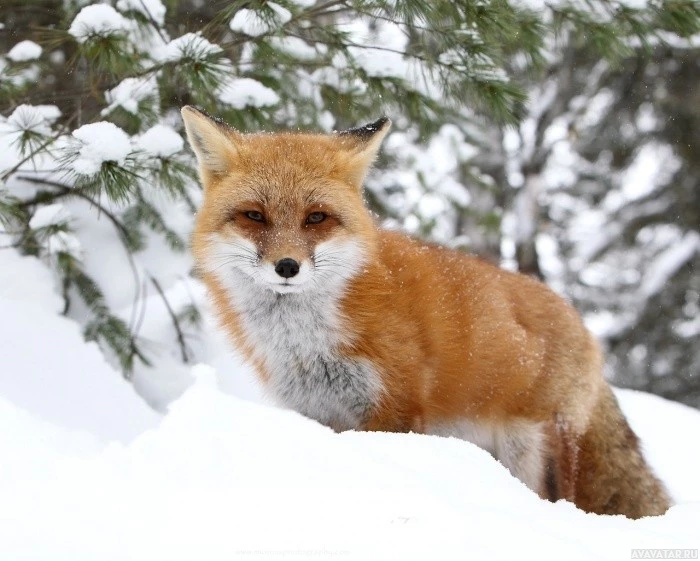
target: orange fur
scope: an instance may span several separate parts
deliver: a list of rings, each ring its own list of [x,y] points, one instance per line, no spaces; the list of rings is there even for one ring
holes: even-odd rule
[[[363,267],[348,282],[338,301],[343,332],[349,334],[336,351],[345,358],[372,363],[382,381],[382,395],[356,428],[367,430],[432,432],[431,427],[470,423],[498,444],[518,433],[518,427],[532,427],[533,440],[516,439],[504,448],[511,471],[536,474],[528,484],[542,496],[553,500],[565,498],[594,513],[620,513],[635,517],[664,512],[670,503],[662,484],[652,474],[601,373],[601,352],[574,309],[539,281],[503,270],[474,257],[377,228],[362,200],[361,184],[388,126],[382,122],[376,129],[329,135],[297,133],[242,135],[188,107],[183,112],[191,144],[198,156],[205,191],[193,238],[194,256],[200,264],[207,258],[212,233],[249,240],[257,249],[259,261],[274,263],[285,257],[313,261],[314,248],[327,239],[360,239],[363,247]],[[227,288],[215,274],[202,272],[222,324],[234,342],[254,363],[264,383],[270,376],[264,360],[255,354],[255,341],[249,336]],[[312,227],[303,221],[310,212],[325,212],[327,219]],[[245,213],[252,210],[266,214],[265,224],[249,220]],[[531,444],[542,430],[542,451]]]

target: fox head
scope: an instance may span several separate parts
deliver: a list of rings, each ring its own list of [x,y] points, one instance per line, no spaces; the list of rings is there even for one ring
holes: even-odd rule
[[[376,232],[371,215],[363,204],[362,183],[390,126],[390,121],[384,118],[363,127],[333,134],[284,133],[272,134],[243,134],[187,105],[182,112],[189,142],[197,157],[205,197],[197,217],[193,239],[194,254],[200,268],[221,277],[229,274],[260,289],[280,294],[319,291],[346,281],[360,271],[374,249]]]

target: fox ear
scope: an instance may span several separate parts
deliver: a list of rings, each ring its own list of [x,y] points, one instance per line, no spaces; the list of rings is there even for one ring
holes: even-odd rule
[[[350,168],[351,180],[360,187],[377,155],[382,141],[391,127],[391,121],[385,116],[376,121],[360,127],[351,129],[337,133],[338,137],[343,145],[350,153]]]
[[[206,171],[216,175],[223,174],[231,170],[237,152],[236,145],[241,139],[241,135],[222,121],[214,119],[203,112],[191,106],[184,106],[181,111],[189,142],[197,157],[202,174]]]

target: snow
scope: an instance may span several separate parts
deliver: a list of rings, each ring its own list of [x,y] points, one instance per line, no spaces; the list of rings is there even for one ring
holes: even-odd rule
[[[171,127],[163,125],[155,125],[138,138],[135,145],[140,149],[151,155],[163,158],[167,158],[182,150],[184,146],[184,141],[180,135]]]
[[[434,135],[426,145],[421,145],[413,135],[399,131],[393,132],[384,142],[384,149],[398,158],[399,164],[388,173],[374,172],[373,182],[368,186],[384,204],[402,218],[401,228],[409,232],[420,234],[422,219],[435,221],[430,237],[448,244],[454,242],[454,213],[469,206],[472,197],[466,186],[457,180],[460,175],[460,168],[476,155],[477,151],[459,127],[448,124],[441,127],[438,134]],[[400,190],[395,189],[397,185],[401,186]]]
[[[105,97],[109,106],[102,111],[102,115],[106,115],[117,107],[121,107],[128,112],[133,114],[137,114],[139,110],[139,102],[149,98],[157,96],[158,88],[157,80],[155,76],[135,78],[127,78],[122,81],[114,88],[105,92]]]
[[[510,559],[526,556],[563,559],[625,559],[636,547],[696,547],[700,510],[699,445],[691,436],[700,428],[698,412],[646,394],[623,391],[617,393],[650,458],[679,504],[662,518],[638,521],[585,515],[568,504],[541,502],[484,452],[463,441],[409,434],[333,433],[308,419],[268,406],[251,370],[232,354],[205,303],[204,289],[190,274],[191,256],[164,251],[160,238],[147,232],[147,248],[133,256],[134,274],[109,221],[83,200],[64,198],[62,203],[40,207],[29,224],[35,231],[66,222],[75,232],[59,232],[39,240],[52,260],[58,251],[70,251],[104,290],[108,306],[125,321],[142,314],[137,334],[153,367],[137,365],[130,385],[93,343],[86,343],[80,330],[81,312],[75,304],[64,318],[60,288],[46,263],[0,248],[0,422],[6,429],[0,432],[0,541],[3,559],[143,559],[334,558],[363,559]],[[385,145],[399,158],[398,171],[373,176],[373,188],[417,232],[425,216],[436,218],[435,238],[454,239],[449,217],[472,202],[469,188],[455,179],[477,153],[468,135],[458,126],[445,126],[425,145],[402,124]],[[160,158],[174,157],[184,146],[171,115],[133,140],[111,123],[90,124],[75,131],[78,173],[96,173],[107,160],[122,163],[133,149]],[[21,106],[1,122],[0,170],[15,164],[19,157],[8,143],[22,129],[49,135],[60,113],[55,106]],[[666,278],[695,255],[700,242],[696,234],[688,234],[658,253],[643,281],[640,296],[661,290]],[[194,368],[179,361],[172,322],[160,296],[147,286],[149,277],[157,278],[176,313],[192,302],[204,312],[203,327],[185,332],[192,358],[205,364]],[[132,30],[131,23],[104,3],[81,10],[70,29],[80,42],[95,34]],[[254,79],[231,77],[219,93],[223,101],[235,109],[279,104],[277,93]],[[162,63],[221,55],[222,48],[191,32],[151,52]],[[158,94],[156,77],[125,80],[107,94],[108,108],[139,112],[139,101]],[[355,59],[372,75],[411,79],[407,60],[370,47]],[[167,225],[187,240],[192,224],[191,210],[144,186],[144,197],[162,212]],[[344,77],[345,56],[336,54],[335,67],[299,75],[313,100],[323,82],[345,91],[363,86]],[[593,250],[620,233],[604,228],[603,214],[581,212],[576,241]],[[380,25],[371,38],[365,22],[356,24],[357,43],[401,50],[407,39],[398,27]],[[648,195],[649,158],[666,158],[640,152],[637,175],[624,178],[624,196],[618,204]],[[304,60],[323,51],[298,39],[269,37],[270,44]],[[603,332],[619,328],[619,318],[601,314],[587,318]],[[292,15],[270,2],[279,17],[261,33],[272,33]],[[556,150],[558,185],[572,161]],[[555,254],[554,238],[537,238],[542,256]],[[697,318],[675,327],[687,337],[698,333]],[[117,9],[140,11],[141,0],[118,0]],[[29,198],[34,187],[15,181],[11,188]],[[548,142],[562,138],[563,122],[548,132]],[[23,169],[55,169],[52,159],[47,166],[28,161]],[[293,0],[301,8],[312,6],[314,0]],[[145,6],[162,6],[160,0],[145,0]],[[324,121],[331,128],[334,118],[326,111]],[[187,192],[197,201],[198,187]]]
[[[672,497],[679,503],[700,502],[700,479],[691,477],[688,467],[700,465],[700,444],[696,441],[675,440],[673,434],[688,434],[685,430],[694,427],[700,416],[699,411],[666,400],[660,397],[639,391],[617,389],[616,394],[633,430],[641,436],[645,454],[654,468],[666,484]]]
[[[210,366],[195,367],[196,382],[159,423],[124,443],[109,443],[36,420],[12,402],[0,398],[0,419],[14,430],[0,433],[6,477],[0,478],[0,539],[6,559],[117,560],[275,559],[284,556],[326,559],[515,559],[530,551],[548,559],[627,559],[632,548],[695,548],[700,511],[694,467],[700,458],[697,443],[680,451],[665,438],[671,425],[661,421],[683,422],[689,433],[700,425],[700,413],[654,398],[623,391],[623,405],[647,419],[650,404],[657,412],[653,423],[641,422],[652,434],[650,451],[667,459],[679,481],[692,486],[685,500],[662,517],[636,521],[584,514],[565,502],[550,504],[539,499],[482,450],[456,439],[407,434],[334,432],[295,413],[256,404],[220,392]]]
[[[55,105],[49,105],[37,105],[33,106],[34,108],[41,116],[46,122],[51,123],[55,122],[62,114],[59,108]]]
[[[578,2],[570,0],[515,0],[514,5],[519,8],[529,9],[534,11],[541,12],[560,7],[565,7],[569,4],[573,4],[576,8],[581,9]],[[595,15],[599,21],[609,21],[612,16],[613,11],[608,0],[590,0],[585,3],[585,8],[589,11],[591,15]],[[632,9],[639,10],[645,9],[649,5],[649,0],[618,0],[615,4]]]
[[[276,3],[267,1],[266,6],[271,9],[272,9],[275,14],[275,18],[279,25],[283,25],[287,23],[291,20],[292,16],[291,12],[285,8]]]
[[[622,173],[621,186],[621,191],[626,201],[633,201],[647,197],[656,189],[669,183],[681,166],[681,162],[670,146],[655,142],[651,142],[640,147],[631,165]]]
[[[79,260],[81,260],[83,255],[83,249],[79,239],[72,233],[63,231],[59,231],[49,236],[41,242],[42,246],[49,255],[55,255],[59,253],[66,253]]]
[[[348,50],[355,64],[363,69],[371,77],[384,78],[411,79],[410,62],[403,56],[408,40],[406,33],[397,24],[382,22],[370,27],[366,21],[355,19],[339,24],[338,29],[347,34],[348,42],[357,46],[350,46]],[[339,68],[335,62],[334,67]]]
[[[63,204],[55,203],[39,207],[29,222],[29,227],[35,231],[54,226],[61,226],[62,230],[56,231],[40,232],[37,238],[38,243],[50,254],[55,254],[59,252],[69,253],[78,259],[82,259],[83,249],[79,240],[73,233],[65,230],[66,225],[69,225],[73,218]]]
[[[445,201],[437,195],[432,193],[428,193],[422,197],[418,203],[418,208],[422,216],[428,219],[434,219],[440,216],[445,210]]]
[[[287,37],[271,37],[268,41],[271,46],[276,49],[284,52],[298,59],[307,61],[316,59],[320,55],[325,54],[327,50],[326,46],[321,44],[310,45],[305,41],[297,37],[289,36]]]
[[[49,160],[53,163],[53,159],[45,152],[40,153],[22,164],[19,163],[27,154],[22,150],[21,139],[26,130],[42,137],[49,137],[52,133],[50,125],[62,114],[56,105],[32,105],[22,104],[16,108],[6,120],[0,118],[0,171],[10,169],[17,165],[22,170],[34,168]],[[43,140],[34,139],[30,144],[31,149]]]
[[[348,50],[356,63],[360,67],[366,72],[368,76],[378,78],[395,78],[402,79],[406,78],[407,71],[406,67],[407,65],[403,55],[397,52],[377,50],[373,48],[355,47],[349,47]]]
[[[74,131],[72,135],[82,143],[78,157],[72,164],[73,170],[77,173],[83,175],[93,175],[99,172],[104,162],[115,162],[120,165],[124,163],[128,154],[132,151],[131,143],[128,135],[121,129],[112,123],[102,121],[82,126]]]
[[[230,22],[229,26],[232,31],[242,33],[254,37],[266,34],[269,30],[269,27],[263,19],[258,14],[255,10],[245,9],[245,8],[237,11],[235,15]]]
[[[55,203],[42,206],[39,207],[29,222],[29,227],[35,230],[63,222],[69,220],[70,216],[66,210],[64,205],[60,203]]]
[[[613,290],[622,285],[626,291],[615,299],[626,297],[633,302],[633,306],[616,314],[609,310],[603,309],[588,313],[585,318],[586,325],[597,336],[604,339],[615,337],[637,323],[640,315],[646,310],[650,300],[663,291],[670,281],[678,271],[689,263],[700,250],[700,235],[695,231],[683,232],[679,227],[668,225],[645,226],[637,235],[637,242],[645,247],[648,254],[643,267],[625,266],[624,255],[618,255],[617,260],[592,263],[580,272],[580,278],[585,283],[603,289]],[[590,233],[590,243],[594,252],[618,234],[619,230],[610,229],[597,237]],[[693,324],[677,323],[671,327],[681,336],[685,333],[692,333]],[[639,211],[633,216],[644,216]],[[596,231],[591,223],[591,232]],[[635,290],[630,289],[630,285],[635,285]]]
[[[658,293],[675,273],[693,257],[700,249],[700,235],[694,231],[689,231],[683,236],[681,240],[669,247],[654,259],[646,273],[639,290],[641,295],[648,298]]]
[[[290,20],[292,16],[291,12],[285,8],[273,2],[267,2],[266,6],[274,12],[271,17],[267,15],[263,16],[258,10],[253,10],[244,8],[237,11],[230,22],[229,26],[232,31],[244,34],[252,37],[256,37],[268,34],[282,26]]]
[[[649,0],[620,0],[620,4],[632,9],[642,10],[648,7],[649,3]]]
[[[696,315],[695,317],[689,320],[685,321],[677,322],[673,327],[674,332],[680,337],[688,339],[698,337],[700,334],[700,315]]]
[[[176,62],[186,57],[198,60],[203,60],[224,52],[219,46],[210,42],[197,33],[188,33],[178,38],[171,41],[154,52],[154,58],[161,62]]]
[[[518,0],[514,3],[517,7],[524,8],[536,11],[544,11],[549,3],[544,0]]]
[[[277,104],[280,99],[276,92],[253,79],[249,78],[235,78],[225,82],[219,91],[217,96],[220,101],[237,109],[243,109],[247,106],[256,107],[263,107]]]
[[[25,62],[38,59],[41,55],[43,49],[37,44],[32,41],[25,40],[18,43],[7,53],[6,57],[15,62]]]
[[[130,385],[108,364],[95,343],[86,343],[78,324],[58,314],[64,305],[53,289],[54,280],[49,269],[35,257],[22,257],[13,250],[0,251],[0,342],[2,365],[0,369],[0,409],[2,417],[8,414],[9,401],[14,407],[53,427],[50,431],[42,427],[41,432],[46,439],[59,427],[65,431],[79,432],[81,439],[106,442],[116,440],[125,442],[157,424],[159,418],[135,393]],[[4,427],[13,426],[13,431],[2,430],[4,436],[17,440],[20,447],[23,443],[20,420],[14,416],[1,422]],[[64,210],[55,208],[46,211],[37,224],[53,222]],[[4,459],[0,477],[0,486],[7,482],[4,470],[8,467]],[[9,452],[5,447],[2,458],[6,459]]]
[[[62,114],[56,105],[33,105],[21,104],[12,113],[8,119],[8,123],[14,124],[19,130],[30,130],[36,132],[49,134],[50,130],[49,125],[55,121]]]
[[[74,19],[69,29],[69,33],[75,37],[77,41],[82,43],[94,36],[104,36],[127,31],[130,27],[129,21],[120,14],[113,8],[106,4],[95,4],[83,7]]]
[[[117,9],[123,11],[136,11],[151,19],[160,25],[163,25],[165,19],[166,9],[162,2],[159,0],[119,0],[116,5]]]
[[[340,52],[334,55],[331,66],[323,67],[319,68],[312,73],[309,78],[311,83],[315,86],[314,90],[318,91],[318,86],[327,85],[343,93],[353,93],[357,94],[364,93],[367,89],[366,84],[357,77],[343,71],[350,66],[350,62],[344,53]]]
[[[269,406],[240,382],[250,378],[250,370],[236,370],[237,384],[226,384],[210,365],[195,366],[191,373],[195,383],[160,416],[152,412],[92,344],[84,342],[78,324],[60,315],[61,305],[50,270],[35,257],[23,257],[12,250],[0,252],[0,352],[4,367],[0,372],[0,442],[4,454],[0,479],[0,541],[5,559],[155,561],[301,558],[377,560],[394,559],[512,559],[533,554],[546,559],[628,559],[632,548],[696,548],[700,517],[699,442],[683,437],[700,431],[700,412],[653,396],[631,391],[617,391],[622,407],[642,440],[649,461],[666,482],[678,504],[664,516],[636,521],[585,514],[564,502],[553,504],[540,500],[487,453],[458,439],[411,434],[345,432],[340,435],[295,413]],[[236,361],[223,353],[208,362],[219,368]],[[48,224],[62,212],[56,207],[41,220]]]

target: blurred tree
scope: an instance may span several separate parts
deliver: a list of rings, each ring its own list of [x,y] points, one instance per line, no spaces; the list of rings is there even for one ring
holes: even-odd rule
[[[559,197],[577,198],[577,206],[551,221],[560,236],[563,261],[568,267],[566,281],[578,306],[589,313],[609,346],[611,374],[616,382],[700,406],[700,350],[696,339],[700,329],[698,306],[700,279],[696,271],[700,261],[700,170],[698,163],[700,112],[697,83],[700,67],[700,49],[685,46],[657,45],[650,56],[632,55],[618,69],[610,69],[600,76],[599,99],[605,101],[594,121],[579,123],[572,145],[583,164],[577,185],[552,194],[548,204],[551,212]],[[596,230],[582,238],[581,226],[588,221]]]

